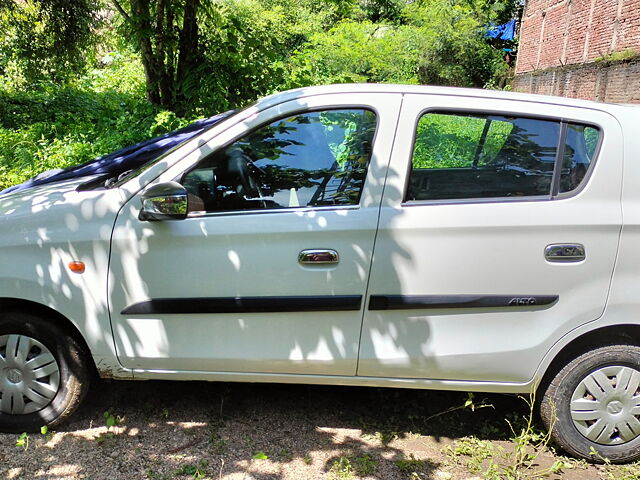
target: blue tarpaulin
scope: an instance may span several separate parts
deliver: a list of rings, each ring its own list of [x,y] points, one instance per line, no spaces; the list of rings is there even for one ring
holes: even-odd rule
[[[498,38],[502,40],[509,41],[514,39],[516,34],[516,20],[512,20],[504,24],[496,26],[492,25],[489,25],[485,34],[485,37],[492,38]]]
[[[21,184],[10,187],[0,192],[1,195],[26,189],[37,186],[85,176],[102,175],[111,177],[120,175],[125,172],[139,168],[150,161],[157,158],[174,147],[204,131],[230,115],[232,110],[209,118],[197,121],[183,128],[119,150],[110,154],[100,157],[83,164],[52,172],[46,172]]]

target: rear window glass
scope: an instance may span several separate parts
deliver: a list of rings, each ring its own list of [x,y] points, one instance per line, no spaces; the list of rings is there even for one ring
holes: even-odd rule
[[[560,121],[511,116],[435,112],[422,115],[418,124],[406,201],[457,199],[473,199],[534,196],[545,196],[574,190],[581,184],[592,161],[599,138],[599,132],[596,128],[575,124],[567,124],[564,144],[560,145],[561,125]],[[559,148],[563,155],[558,180],[554,174]]]

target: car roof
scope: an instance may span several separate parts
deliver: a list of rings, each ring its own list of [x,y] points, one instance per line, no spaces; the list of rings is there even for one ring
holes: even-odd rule
[[[377,84],[364,84],[353,83],[349,84],[335,84],[319,86],[305,87],[274,94],[259,100],[255,105],[260,110],[287,101],[308,96],[343,93],[386,93],[415,94],[458,96],[509,100],[585,108],[603,111],[612,111],[620,109],[628,109],[629,104],[625,105],[545,95],[473,88],[448,87],[421,85]]]

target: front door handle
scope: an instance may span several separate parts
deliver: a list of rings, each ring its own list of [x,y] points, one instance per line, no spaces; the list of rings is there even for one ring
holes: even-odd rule
[[[298,257],[298,263],[305,265],[332,264],[337,264],[339,261],[339,255],[335,250],[329,249],[310,249],[301,251]]]
[[[585,260],[586,256],[585,249],[582,244],[550,244],[545,247],[544,255],[546,260],[550,262],[579,262]]]

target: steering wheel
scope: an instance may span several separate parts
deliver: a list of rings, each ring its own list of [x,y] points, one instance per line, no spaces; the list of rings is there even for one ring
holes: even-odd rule
[[[236,177],[238,184],[236,188],[237,193],[247,201],[256,200],[260,200],[263,196],[258,183],[252,174],[251,170],[254,169],[261,171],[248,156],[238,149],[230,152],[229,157],[228,170],[232,175]]]

